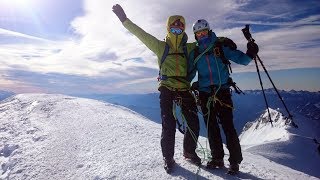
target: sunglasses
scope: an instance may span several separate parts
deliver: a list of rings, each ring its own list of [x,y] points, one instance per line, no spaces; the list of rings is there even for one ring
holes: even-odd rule
[[[199,37],[208,35],[208,30],[204,30],[196,32],[196,36],[198,36]]]
[[[170,32],[174,34],[180,35],[183,31],[181,28],[173,27],[171,29],[170,27]]]

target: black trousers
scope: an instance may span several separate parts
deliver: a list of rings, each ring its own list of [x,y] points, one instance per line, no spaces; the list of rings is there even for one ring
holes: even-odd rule
[[[195,100],[192,95],[189,91],[172,91],[164,87],[159,87],[160,95],[160,103],[162,123],[161,145],[163,157],[167,159],[173,158],[174,154],[175,140],[176,125],[176,121],[173,114],[173,105],[174,101],[177,97],[181,97],[181,109],[184,116],[186,120],[187,124],[190,128],[195,136],[193,138],[188,128],[185,133],[183,143],[183,148],[185,152],[190,153],[194,153],[197,146],[197,142],[199,134],[199,120],[197,114],[197,109],[196,105]]]
[[[204,115],[204,120],[207,127],[208,133],[208,137],[211,151],[212,159],[215,160],[219,160],[223,159],[224,155],[223,145],[221,136],[220,132],[219,121],[221,124],[224,132],[226,136],[227,146],[230,155],[229,159],[228,159],[230,163],[235,163],[239,164],[243,159],[240,145],[239,141],[238,136],[234,127],[233,118],[233,109],[227,106],[234,106],[231,97],[231,93],[229,88],[225,89],[220,89],[217,94],[217,98],[224,104],[220,104],[219,101],[210,103],[210,115],[208,114],[208,110],[207,106],[208,100],[212,95],[212,93],[202,92],[200,91],[199,95],[201,106],[202,111]]]

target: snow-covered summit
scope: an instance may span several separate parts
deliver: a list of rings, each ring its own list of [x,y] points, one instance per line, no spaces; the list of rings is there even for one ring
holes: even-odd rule
[[[286,165],[299,170],[320,176],[320,173],[317,173],[319,168],[318,164],[320,163],[320,153],[317,149],[319,145],[315,141],[319,140],[320,135],[319,128],[319,124],[317,122],[305,120],[305,117],[299,116],[295,117],[295,121],[298,125],[298,128],[294,128],[291,124],[291,119],[288,119],[282,115],[279,111],[269,108],[272,124],[270,122],[267,110],[257,119],[255,121],[246,123],[245,127],[239,137],[242,149],[253,154],[257,154],[284,165]]]
[[[98,101],[61,95],[45,94],[19,94],[0,102],[0,179],[85,179],[92,179],[97,180],[106,179],[234,179],[234,177],[225,174],[225,170],[208,170],[202,167],[199,172],[197,167],[185,161],[182,157],[182,141],[183,137],[178,131],[176,137],[175,158],[177,165],[174,173],[170,176],[164,172],[160,144],[161,126],[124,107]],[[316,179],[316,177],[269,160],[259,155],[255,155],[250,152],[243,151],[244,160],[240,166],[241,173],[235,178],[246,179]],[[204,146],[206,140],[200,137],[200,143]],[[224,163],[228,166],[228,155],[226,155]]]
[[[255,121],[246,123],[241,134],[240,135],[239,139],[240,139],[242,145],[257,145],[275,141],[285,141],[289,139],[289,134],[287,130],[289,126],[289,120],[287,119],[279,112],[270,108],[269,108],[272,124],[271,124],[267,110]]]

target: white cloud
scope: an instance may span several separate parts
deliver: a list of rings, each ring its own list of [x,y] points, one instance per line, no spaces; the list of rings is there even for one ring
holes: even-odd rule
[[[194,41],[193,34],[191,30],[192,23],[198,19],[203,18],[208,20],[212,28],[218,36],[227,36],[234,40],[242,51],[246,51],[246,41],[241,31],[242,26],[247,22],[253,23],[252,34],[260,48],[260,56],[269,70],[309,67],[320,67],[319,60],[319,16],[315,15],[293,21],[273,22],[271,19],[285,18],[285,10],[274,11],[270,10],[274,5],[270,4],[266,5],[267,10],[258,8],[251,11],[243,8],[253,2],[251,1],[227,0],[214,2],[209,0],[197,1],[171,1],[167,0],[161,1],[138,0],[126,1],[111,0],[107,1],[95,0],[84,0],[84,15],[75,19],[70,23],[79,39],[67,39],[61,42],[55,42],[6,30],[0,29],[0,38],[9,37],[15,37],[15,40],[24,39],[24,44],[11,42],[0,45],[0,70],[12,69],[25,70],[41,73],[57,73],[90,77],[100,77],[117,79],[115,87],[123,87],[138,83],[145,83],[154,81],[158,67],[156,58],[152,52],[135,37],[126,30],[112,11],[112,6],[117,3],[121,4],[129,18],[143,29],[162,41],[166,34],[166,20],[168,16],[176,14],[182,15],[186,18],[189,41]],[[255,67],[251,63],[248,67],[234,66],[234,72],[255,71]],[[271,30],[257,31],[254,25],[271,25],[277,28]],[[145,75],[136,69],[154,69],[155,75],[147,71]],[[270,18],[267,23],[256,19],[260,16]],[[141,58],[141,61],[127,60]],[[289,6],[282,9],[293,9]],[[129,71],[134,67],[136,71]],[[127,79],[122,81],[119,79]]]
[[[191,30],[192,22],[199,18],[204,18],[209,21],[214,31],[220,36],[226,36],[230,37],[239,44],[240,50],[246,51],[245,45],[246,41],[243,36],[241,30],[241,25],[237,28],[225,28],[229,26],[224,22],[229,16],[238,13],[233,13],[234,11],[239,12],[240,8],[249,3],[249,1],[226,1],[220,1],[211,6],[212,2],[208,0],[199,2],[191,1],[161,1],[161,3],[157,1],[126,1],[120,3],[124,9],[128,17],[134,22],[145,30],[159,39],[165,38],[165,25],[167,17],[174,14],[180,14],[186,17],[187,23],[187,32],[191,41],[194,40]],[[143,58],[147,64],[143,64],[149,67],[156,68],[156,64],[155,57],[150,53],[143,53],[149,51],[139,40],[127,33],[111,10],[112,5],[117,3],[114,1],[103,2],[89,0],[86,4],[87,15],[76,20],[73,24],[78,33],[83,35],[83,44],[87,44],[91,42],[107,39],[106,44],[106,48],[110,48],[110,51],[116,53],[119,62],[125,59],[139,56]],[[314,67],[318,56],[314,53],[319,47],[294,47],[294,44],[308,43],[314,39],[314,36],[320,37],[318,26],[303,26],[294,28],[293,32],[291,28],[284,27],[274,30],[257,33],[253,33],[260,47],[260,51],[261,57],[279,65],[270,68],[275,69],[305,67]],[[311,16],[304,19],[298,20],[292,23],[282,23],[282,26],[307,24],[316,24],[315,20],[318,16]],[[301,62],[302,51],[308,54],[309,63]],[[268,15],[274,17],[280,17],[283,12],[279,11],[277,14]],[[228,23],[236,23],[236,19],[228,19]],[[284,2],[282,7],[286,6],[286,9],[293,9]],[[255,69],[242,68],[242,71],[251,71]],[[288,66],[285,62],[292,62],[294,66]],[[270,10],[271,4],[266,5]],[[268,13],[263,10],[261,14]]]

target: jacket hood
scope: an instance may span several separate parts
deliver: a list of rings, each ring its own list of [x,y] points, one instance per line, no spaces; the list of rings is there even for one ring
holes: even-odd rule
[[[188,38],[185,32],[185,20],[183,16],[179,15],[172,15],[174,16],[170,16],[167,20],[167,32],[166,41],[169,45],[169,46],[175,50],[178,50],[181,45],[182,44],[187,42]],[[183,32],[179,35],[174,34],[170,31],[170,27],[172,26],[176,26],[182,28],[183,28]]]

